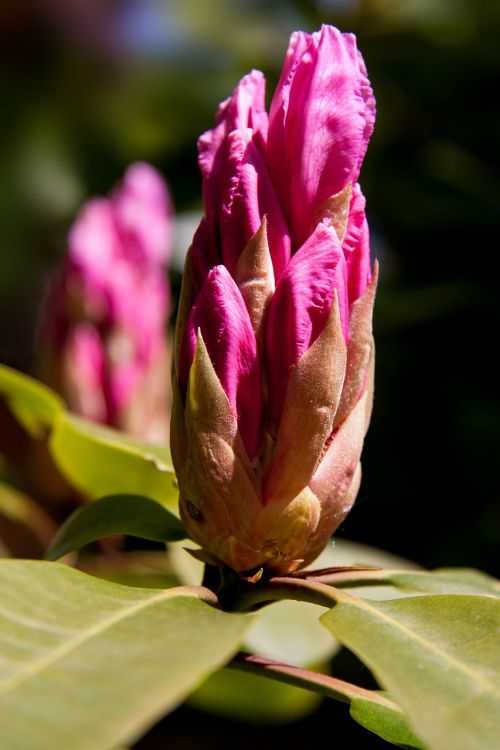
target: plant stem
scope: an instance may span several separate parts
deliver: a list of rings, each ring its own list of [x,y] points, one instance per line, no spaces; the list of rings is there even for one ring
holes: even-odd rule
[[[387,584],[389,586],[392,582],[392,575],[399,574],[421,572],[421,570],[409,570],[370,568],[331,568],[316,570],[308,570],[292,575],[301,580],[306,580],[335,586],[341,588],[345,587],[372,586]]]
[[[396,711],[402,711],[397,705],[375,691],[362,688],[331,676],[318,673],[302,668],[254,655],[240,653],[227,665],[229,668],[246,672],[265,677],[297,687],[306,689],[348,704],[355,698],[365,699]]]
[[[248,611],[276,600],[289,599],[307,602],[323,606],[329,609],[337,603],[339,595],[331,586],[318,582],[289,577],[274,577],[268,581],[255,584],[245,584],[240,585],[238,593],[232,603],[232,611]]]

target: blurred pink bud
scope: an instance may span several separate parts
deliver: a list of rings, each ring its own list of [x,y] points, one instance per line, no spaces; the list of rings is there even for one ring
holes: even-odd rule
[[[177,324],[174,364],[171,446],[179,483],[181,514],[191,536],[212,556],[240,572],[262,566],[283,574],[314,560],[353,504],[360,481],[359,459],[371,412],[373,368],[372,313],[376,284],[372,274],[364,198],[356,181],[373,127],[375,107],[371,88],[354,38],[326,25],[312,36],[300,31],[292,36],[282,75],[272,101],[269,122],[264,107],[264,77],[256,70],[244,78],[218,111],[215,127],[200,138],[199,153],[206,213],[187,256]]]
[[[172,205],[165,182],[155,169],[144,163],[135,163],[128,168],[122,181],[107,198],[92,198],[83,206],[69,233],[67,260],[45,304],[45,323],[42,341],[47,379],[64,394],[72,410],[87,418],[122,429],[143,439],[166,441],[168,429],[168,394],[166,390],[168,355],[166,323],[170,308],[170,293],[164,268],[170,256],[172,233]]]

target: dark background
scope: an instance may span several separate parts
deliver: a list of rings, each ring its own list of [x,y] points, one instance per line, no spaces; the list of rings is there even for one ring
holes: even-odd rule
[[[357,504],[338,534],[390,550],[428,566],[474,566],[498,575],[500,528],[498,434],[500,411],[496,357],[499,336],[498,255],[500,120],[498,106],[500,4],[494,0],[373,0],[262,1],[208,0],[105,2],[52,0],[47,2],[5,3],[0,8],[2,111],[0,131],[0,361],[30,372],[36,360],[35,335],[38,305],[46,275],[63,256],[66,233],[78,207],[90,194],[107,192],[131,160],[146,159],[163,171],[171,185],[177,212],[200,211],[200,179],[196,159],[196,137],[212,124],[217,103],[230,94],[240,76],[253,67],[264,69],[272,92],[292,29],[314,30],[325,20],[357,34],[379,105],[376,129],[361,176],[373,237],[373,251],[380,261],[382,274],[376,308],[377,375],[375,409],[364,452],[364,478]],[[364,748],[378,745],[363,732]],[[178,289],[179,273],[172,270],[173,283]],[[270,748],[280,739],[268,733]]]

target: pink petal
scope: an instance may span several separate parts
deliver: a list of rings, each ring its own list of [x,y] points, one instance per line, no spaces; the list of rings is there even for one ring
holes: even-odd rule
[[[73,263],[97,279],[105,280],[111,263],[119,252],[119,240],[113,215],[111,203],[107,198],[95,198],[88,201],[80,211],[69,233],[69,254]]]
[[[82,322],[69,332],[62,352],[63,374],[65,395],[68,399],[71,409],[88,419],[96,422],[105,423],[109,420],[105,398],[105,357],[102,341],[96,329],[89,323]]]
[[[217,212],[217,208],[220,203],[221,179],[221,174],[226,156],[225,149],[225,141],[228,134],[234,130],[251,128],[257,143],[263,148],[267,138],[268,118],[265,108],[265,80],[263,74],[259,71],[253,70],[241,80],[232,95],[220,105],[216,117],[216,124],[214,128],[205,132],[198,140],[198,159],[203,178],[203,191],[204,201],[207,213]]]
[[[191,248],[191,264],[193,275],[193,279],[198,293],[202,288],[210,269],[220,264],[222,259],[219,250],[215,223],[214,219],[203,217],[194,235]]]
[[[293,37],[288,60],[285,64],[286,80],[281,80],[271,105],[269,133],[268,155],[271,172],[292,233],[294,247],[300,246],[314,228],[313,223],[314,210],[322,201],[342,190],[349,181],[356,182],[373,128],[375,110],[374,100],[363,62],[356,48],[355,36],[348,34],[342,34],[332,26],[324,26],[308,38],[303,34]]]
[[[338,297],[342,327],[346,340],[348,335],[347,279],[345,261],[335,229],[319,223],[314,233],[293,257],[278,283],[269,307],[267,322],[267,358],[269,389],[269,408],[271,431],[275,431],[279,422],[291,368],[316,339],[323,328],[331,309],[335,291]]]
[[[261,388],[261,377],[255,336],[245,304],[237,286],[224,266],[217,266],[210,271],[203,287],[189,315],[180,353],[178,375],[180,387],[185,392],[195,351],[198,330],[200,330],[215,370],[238,421],[238,427],[249,457],[253,458],[257,451],[260,430],[262,397]]]
[[[280,178],[280,170],[286,170],[289,157],[288,146],[285,134],[290,96],[290,91],[296,69],[311,41],[311,35],[302,31],[295,31],[291,35],[280,78],[276,88],[271,102],[269,118],[268,160],[283,207],[286,203],[288,198],[287,181],[283,174]]]
[[[346,233],[342,245],[347,267],[349,295],[349,305],[362,296],[371,279],[370,240],[369,235],[369,229],[365,213],[365,200],[358,183],[354,187],[349,210],[349,214]]]
[[[139,162],[130,166],[126,172],[122,183],[114,192],[112,198],[113,213],[121,239],[123,255],[132,262],[142,265],[149,264],[164,264],[170,256],[172,237],[172,205],[165,182],[158,172],[151,166],[145,163]]]
[[[254,134],[250,129],[233,131],[227,138],[227,159],[224,171],[220,230],[223,262],[231,273],[248,242],[260,228],[264,215],[267,216],[268,240],[275,275],[278,279],[290,258],[290,241],[286,225],[267,170],[260,153],[252,139]]]

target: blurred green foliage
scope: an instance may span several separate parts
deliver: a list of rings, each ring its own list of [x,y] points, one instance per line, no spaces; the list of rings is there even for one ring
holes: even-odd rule
[[[323,20],[356,33],[379,102],[377,126],[362,174],[375,252],[383,268],[376,313],[377,381],[375,412],[364,455],[364,480],[357,504],[339,533],[386,548],[427,565],[472,565],[498,573],[497,541],[500,535],[499,481],[496,469],[500,404],[493,358],[500,322],[497,302],[500,120],[496,114],[500,6],[496,0],[293,0],[113,0],[41,0],[37,3],[26,1],[2,5],[0,21],[1,73],[3,113],[0,124],[0,360],[29,371],[36,361],[37,310],[47,275],[64,254],[65,236],[77,208],[90,194],[107,192],[131,160],[146,159],[162,170],[169,180],[178,212],[200,210],[201,184],[196,161],[196,137],[211,125],[217,104],[231,92],[239,77],[252,67],[264,69],[272,92],[292,29],[315,30]]]

